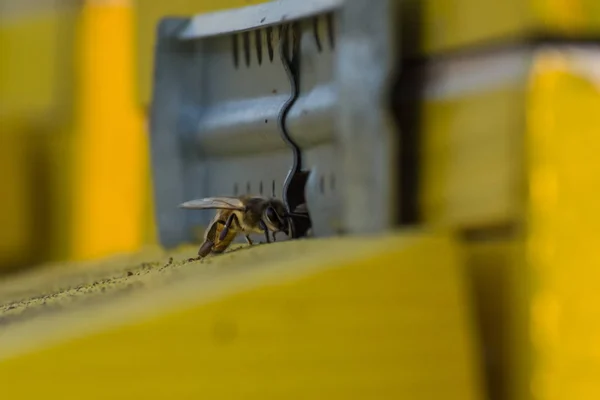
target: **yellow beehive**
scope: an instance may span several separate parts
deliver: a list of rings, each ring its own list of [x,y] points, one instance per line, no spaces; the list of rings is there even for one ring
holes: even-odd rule
[[[340,399],[429,399],[483,400],[477,348],[460,249],[449,236],[425,231],[404,235],[392,234],[380,237],[288,241],[227,254],[209,265],[188,264],[168,284],[131,292],[129,296],[111,297],[85,308],[68,307],[49,318],[39,318],[6,328],[0,340],[0,370],[5,395],[14,398],[55,398],[124,399],[128,398],[295,399],[317,398]]]
[[[559,0],[508,0],[500,2],[489,0],[407,0],[404,5],[411,10],[407,14],[411,23],[415,23],[418,19],[409,16],[420,15],[422,23],[419,25],[420,51],[430,54],[476,47],[483,47],[508,41],[517,42],[526,36],[538,34],[563,38],[594,37],[600,33],[600,4],[594,0],[575,0],[571,1]]]
[[[454,67],[431,66],[432,72],[423,109],[422,189],[421,202],[427,225],[440,225],[462,233],[474,285],[490,389],[495,399],[596,399],[600,394],[600,385],[597,379],[600,362],[594,344],[600,336],[595,310],[600,304],[600,296],[594,288],[598,278],[599,253],[594,250],[600,214],[596,207],[600,182],[600,160],[597,156],[600,146],[600,80],[597,72],[600,50],[594,46],[550,45],[542,47],[514,49],[494,54],[473,55],[455,62]]]
[[[65,213],[65,204],[69,198],[69,149],[67,136],[72,122],[72,108],[73,70],[72,66],[74,33],[77,9],[70,2],[14,2],[6,0],[0,2],[0,84],[0,135],[2,139],[0,153],[5,189],[0,197],[0,220],[3,228],[0,234],[0,271],[17,268],[56,257],[66,256],[63,246],[68,236],[64,223]]]

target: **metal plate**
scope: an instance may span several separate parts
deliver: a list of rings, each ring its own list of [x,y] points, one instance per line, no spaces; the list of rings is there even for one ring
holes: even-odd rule
[[[277,124],[278,115],[291,94],[291,84],[278,53],[281,23],[294,24],[298,33],[299,94],[287,115],[286,124],[290,138],[301,148],[303,162],[302,170],[310,173],[304,192],[315,236],[327,236],[346,231],[357,232],[382,230],[392,221],[393,203],[389,195],[393,190],[393,169],[388,168],[390,153],[395,147],[392,136],[396,134],[379,111],[383,106],[386,83],[393,67],[390,34],[386,26],[394,20],[387,0],[375,8],[363,0],[345,2],[329,0],[302,3],[286,0],[183,19],[170,18],[162,21],[158,31],[151,128],[156,212],[161,244],[171,246],[194,240],[193,227],[207,225],[211,212],[184,211],[177,208],[178,204],[194,198],[245,193],[282,196],[283,184],[293,163],[293,155]],[[379,209],[376,217],[355,219],[357,210],[366,211],[372,204]],[[355,26],[362,13],[372,22],[367,30]],[[355,118],[359,118],[364,122],[353,127]],[[364,79],[364,71],[359,68],[368,68],[368,79]],[[346,24],[340,24],[339,18],[347,18]],[[341,89],[347,98],[338,96]]]
[[[152,134],[152,152],[158,225],[161,244],[168,246],[193,240],[193,226],[206,225],[211,217],[211,212],[184,211],[177,208],[178,204],[195,198],[246,193],[260,194],[261,186],[264,194],[271,194],[275,185],[275,195],[280,197],[282,184],[292,160],[292,155],[280,135],[276,122],[280,107],[289,95],[290,85],[279,58],[269,56],[266,31],[260,30],[247,34],[211,37],[205,40],[179,40],[176,35],[186,20],[167,19],[160,24],[151,128]],[[273,45],[278,41],[277,35],[272,35]]]

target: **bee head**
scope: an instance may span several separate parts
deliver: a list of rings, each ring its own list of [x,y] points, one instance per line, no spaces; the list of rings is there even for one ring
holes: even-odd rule
[[[289,235],[289,225],[288,220],[289,219],[285,218],[286,212],[284,205],[279,202],[271,202],[266,208],[263,215],[264,220],[268,227],[270,231],[276,232],[283,231],[287,235]]]

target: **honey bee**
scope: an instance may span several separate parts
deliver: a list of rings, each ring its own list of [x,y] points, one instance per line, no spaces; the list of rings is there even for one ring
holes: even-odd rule
[[[270,244],[269,232],[272,232],[273,241],[276,241],[275,233],[282,232],[290,236],[291,223],[283,202],[273,198],[245,196],[237,197],[211,197],[189,201],[181,204],[179,208],[190,209],[216,209],[217,211],[204,234],[204,240],[198,251],[198,259],[204,258],[211,253],[216,254],[223,253],[231,244],[238,234],[244,234],[246,240],[249,245],[254,245],[249,235],[253,233],[264,233],[266,242]]]

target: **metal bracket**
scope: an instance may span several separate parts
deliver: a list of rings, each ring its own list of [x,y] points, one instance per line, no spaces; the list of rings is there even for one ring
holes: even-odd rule
[[[391,223],[395,205],[389,194],[394,190],[393,168],[387,168],[393,155],[395,132],[380,110],[388,106],[386,84],[391,77],[392,61],[386,52],[392,44],[390,27],[396,21],[388,12],[392,0],[373,2],[365,0],[280,0],[248,7],[185,18],[165,18],[158,27],[151,119],[151,147],[156,213],[161,244],[168,247],[195,240],[194,228],[208,224],[210,213],[181,211],[176,205],[193,198],[250,193],[276,196],[283,199],[291,212],[304,203],[311,218],[298,219],[296,237],[302,236],[310,226],[315,236],[386,229]],[[374,206],[378,215],[366,219],[356,213],[368,214]]]

